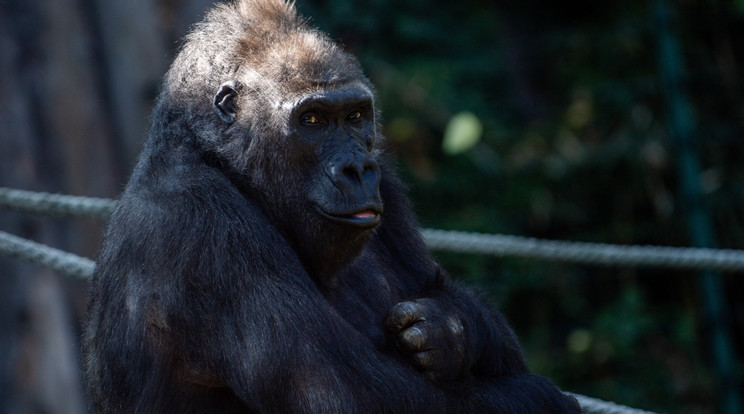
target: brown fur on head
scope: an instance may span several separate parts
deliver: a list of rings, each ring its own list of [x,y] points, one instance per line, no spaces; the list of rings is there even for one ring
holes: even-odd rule
[[[194,105],[202,96],[212,96],[221,83],[233,78],[240,78],[251,72],[266,79],[271,79],[281,93],[298,93],[363,77],[358,64],[354,58],[344,52],[322,33],[309,26],[306,21],[297,14],[293,2],[281,0],[239,0],[235,2],[221,4],[211,10],[203,21],[196,25],[186,39],[166,78],[167,93],[174,97],[187,100]]]

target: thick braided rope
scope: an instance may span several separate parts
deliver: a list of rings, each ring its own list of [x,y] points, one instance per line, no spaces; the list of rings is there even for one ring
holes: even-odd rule
[[[34,192],[0,187],[0,207],[29,213],[58,215],[63,216],[92,217],[103,219],[107,219],[115,207],[115,201],[107,199]]]
[[[472,233],[429,229],[423,229],[422,233],[426,242],[430,249],[467,253],[478,253],[497,256],[513,256],[546,260],[602,265],[645,266],[694,269],[712,269],[734,271],[744,271],[744,251],[740,250],[646,246],[626,246],[595,243],[542,240],[531,238],[506,235]]]
[[[429,229],[423,229],[422,233],[430,249],[467,253],[475,253],[499,256],[513,256],[545,260],[602,265],[649,266],[695,269],[711,269],[731,271],[744,271],[744,251],[718,249],[647,246],[625,246],[595,243],[541,240],[517,236],[460,232]],[[33,192],[0,187],[0,207],[38,214],[48,214],[85,217],[108,218],[115,206],[115,200]]]
[[[86,258],[38,243],[15,236],[0,230],[0,254],[4,254],[11,257],[22,259],[51,268],[61,273],[80,278],[91,278],[95,264],[92,260]]]
[[[576,398],[580,405],[584,414],[655,414],[657,413],[629,407],[606,401],[577,394],[569,393],[568,394]]]
[[[506,235],[470,233],[429,229],[421,231],[429,247],[433,250],[445,250],[464,253],[477,253],[498,256],[513,256],[545,260],[602,265],[646,266],[697,269],[711,269],[733,271],[744,271],[744,251],[736,250],[647,246],[625,246],[595,243],[541,240],[530,238]],[[33,192],[0,187],[0,207],[38,214],[51,214],[69,216],[108,218],[115,205],[115,200]]]

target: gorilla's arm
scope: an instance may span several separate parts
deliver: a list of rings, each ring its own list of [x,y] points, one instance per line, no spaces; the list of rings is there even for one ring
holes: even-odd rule
[[[574,398],[564,395],[549,379],[528,373],[518,341],[503,316],[484,302],[475,294],[452,283],[442,272],[438,272],[430,285],[416,297],[396,304],[386,316],[385,327],[394,337],[399,348],[413,366],[425,373],[431,380],[445,390],[456,393],[461,389],[468,390],[468,400],[478,409],[495,409],[500,412],[539,413],[580,413],[579,408]]]
[[[404,277],[389,282],[400,289],[401,301],[394,305],[384,319],[384,327],[407,360],[440,387],[451,390],[466,389],[471,391],[471,402],[478,408],[498,409],[503,412],[550,413],[579,413],[580,409],[574,398],[566,396],[548,379],[529,373],[518,341],[505,318],[478,294],[453,282],[431,258],[417,229],[415,219],[403,194],[403,188],[396,178],[386,173],[387,167],[383,162],[383,179],[381,185],[388,221],[383,223],[375,241],[385,247],[377,248],[387,260],[406,270]]]
[[[549,379],[528,373],[518,341],[503,316],[484,302],[475,294],[452,283],[442,272],[438,272],[433,281],[418,297],[396,304],[390,311],[385,320],[386,329],[393,335],[401,351],[412,364],[445,390],[467,389],[470,394],[467,398],[480,409],[495,409],[500,412],[539,413],[580,413],[579,408],[574,398],[564,395]]]

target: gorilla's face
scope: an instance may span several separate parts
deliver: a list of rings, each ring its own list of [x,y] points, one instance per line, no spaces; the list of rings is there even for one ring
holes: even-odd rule
[[[225,83],[214,97],[214,107],[219,117],[227,126],[231,139],[244,142],[231,145],[243,148],[241,167],[249,185],[251,199],[259,199],[266,214],[294,245],[310,273],[325,281],[332,280],[338,269],[357,256],[380,222],[383,208],[380,192],[381,170],[376,158],[381,151],[377,134],[373,92],[364,82],[355,81],[317,87],[301,93],[286,90],[282,93],[266,91],[275,88],[257,88],[255,77]]]
[[[314,160],[313,167],[309,173],[308,201],[313,211],[330,223],[343,227],[350,227],[347,231],[371,229],[379,223],[382,206],[379,190],[380,168],[372,153],[375,142],[374,107],[371,94],[358,87],[347,86],[339,89],[331,89],[308,95],[299,102],[292,112],[290,120],[293,132],[290,139],[301,141],[308,147],[303,150],[311,153]]]

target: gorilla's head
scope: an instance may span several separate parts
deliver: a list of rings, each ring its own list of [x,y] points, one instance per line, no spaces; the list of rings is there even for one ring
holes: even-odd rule
[[[291,242],[310,273],[324,282],[331,281],[338,270],[359,254],[381,220],[383,205],[380,193],[381,170],[378,162],[383,142],[378,130],[373,90],[356,60],[300,18],[291,4],[278,0],[254,0],[221,5],[211,11],[203,22],[197,25],[187,39],[168,73],[161,101],[172,102],[184,108],[186,121],[204,150],[218,159],[220,165],[246,197],[259,204],[269,219]]]

